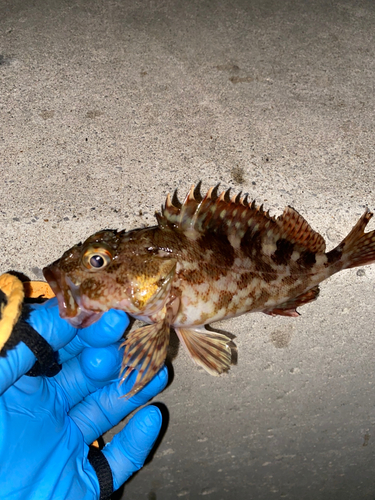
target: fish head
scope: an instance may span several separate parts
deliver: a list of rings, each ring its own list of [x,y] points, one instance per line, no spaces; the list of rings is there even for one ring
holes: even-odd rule
[[[147,317],[156,313],[164,307],[175,273],[176,261],[170,254],[155,248],[148,240],[147,235],[134,238],[134,234],[109,230],[105,230],[94,234],[85,241],[74,246],[64,253],[62,257],[43,269],[44,276],[50,285],[58,300],[60,316],[76,327],[85,327],[97,321],[104,312],[112,308],[123,310],[132,315]]]

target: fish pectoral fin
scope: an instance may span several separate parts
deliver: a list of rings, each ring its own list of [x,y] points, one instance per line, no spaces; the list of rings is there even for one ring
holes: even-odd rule
[[[169,321],[164,320],[154,324],[143,326],[129,333],[125,341],[121,346],[125,348],[121,369],[121,374],[123,374],[122,382],[128,377],[133,370],[137,370],[138,372],[136,379],[131,391],[124,397],[129,398],[138,392],[149,382],[162,366],[166,357],[170,334],[170,330]]]
[[[185,347],[194,362],[205,369],[210,374],[215,376],[228,371],[232,362],[232,351],[235,350],[235,346],[230,337],[223,334],[206,330],[203,326],[199,328],[174,328],[180,340]]]
[[[316,300],[320,292],[319,286],[316,286],[298,296],[290,299],[283,303],[273,308],[267,309],[263,311],[266,314],[274,316],[277,315],[295,317],[300,316],[296,309],[298,307],[313,301]]]

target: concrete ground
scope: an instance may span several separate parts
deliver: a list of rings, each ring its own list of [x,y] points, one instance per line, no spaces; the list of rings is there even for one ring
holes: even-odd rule
[[[15,268],[33,278],[41,278],[41,268],[61,255],[68,247],[102,227],[133,228],[155,223],[154,212],[177,186],[182,198],[192,184],[202,178],[204,190],[215,183],[247,193],[275,213],[292,204],[326,239],[329,250],[339,243],[366,208],[375,209],[374,87],[375,75],[375,3],[370,0],[305,1],[255,0],[214,1],[148,0],[2,0],[0,7],[0,104],[1,192],[0,219],[2,238],[0,272]],[[151,462],[115,498],[158,500],[184,499],[247,500],[289,499],[294,500],[374,500],[375,494],[374,278],[375,266],[339,273],[322,285],[320,299],[302,308],[300,318],[273,318],[260,314],[247,315],[214,325],[237,335],[238,363],[227,375],[215,379],[193,365],[181,348],[174,362],[174,380],[158,398],[169,410],[169,427]]]

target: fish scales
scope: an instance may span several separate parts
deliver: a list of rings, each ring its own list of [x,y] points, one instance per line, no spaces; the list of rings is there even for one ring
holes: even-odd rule
[[[228,370],[235,352],[232,334],[212,332],[204,327],[210,323],[250,312],[262,312],[272,315],[298,316],[296,308],[316,299],[319,293],[319,283],[340,270],[375,262],[375,231],[364,233],[365,228],[372,215],[367,209],[346,238],[334,249],[326,253],[324,238],[312,228],[300,214],[291,207],[286,207],[282,215],[276,218],[239,194],[230,198],[229,190],[218,194],[218,187],[212,188],[202,197],[199,186],[192,187],[182,204],[177,198],[168,196],[161,212],[156,214],[158,226],[128,231],[102,230],[65,252],[61,258],[44,269],[45,276],[58,298],[60,315],[76,326],[84,327],[97,320],[103,312],[111,308],[121,309],[149,324],[130,332],[124,342],[123,372],[125,377],[134,369],[139,371],[130,395],[136,394],[164,364],[171,326],[194,361],[214,376]]]

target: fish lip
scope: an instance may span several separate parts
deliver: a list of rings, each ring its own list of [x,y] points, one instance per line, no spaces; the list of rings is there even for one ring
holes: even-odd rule
[[[79,308],[79,312],[76,316],[72,317],[65,317],[64,319],[68,321],[70,325],[76,328],[85,328],[91,325],[100,319],[104,312],[99,312],[89,311],[80,306]]]
[[[76,328],[84,328],[99,320],[103,313],[88,310],[83,307],[82,302],[82,298],[78,295],[79,287],[72,282],[60,269],[56,264],[52,264],[49,266],[44,268],[43,271],[44,276],[52,289],[57,299],[58,303],[60,317],[69,322],[69,324]],[[71,296],[77,306],[77,311],[75,315],[69,314],[63,291],[64,286],[71,291]]]
[[[59,268],[56,265],[52,264],[51,265],[43,269],[43,274],[50,286],[58,301],[59,312],[61,317],[65,319],[68,318],[67,314],[67,310],[64,299],[62,289],[60,285],[62,282],[62,274]]]

